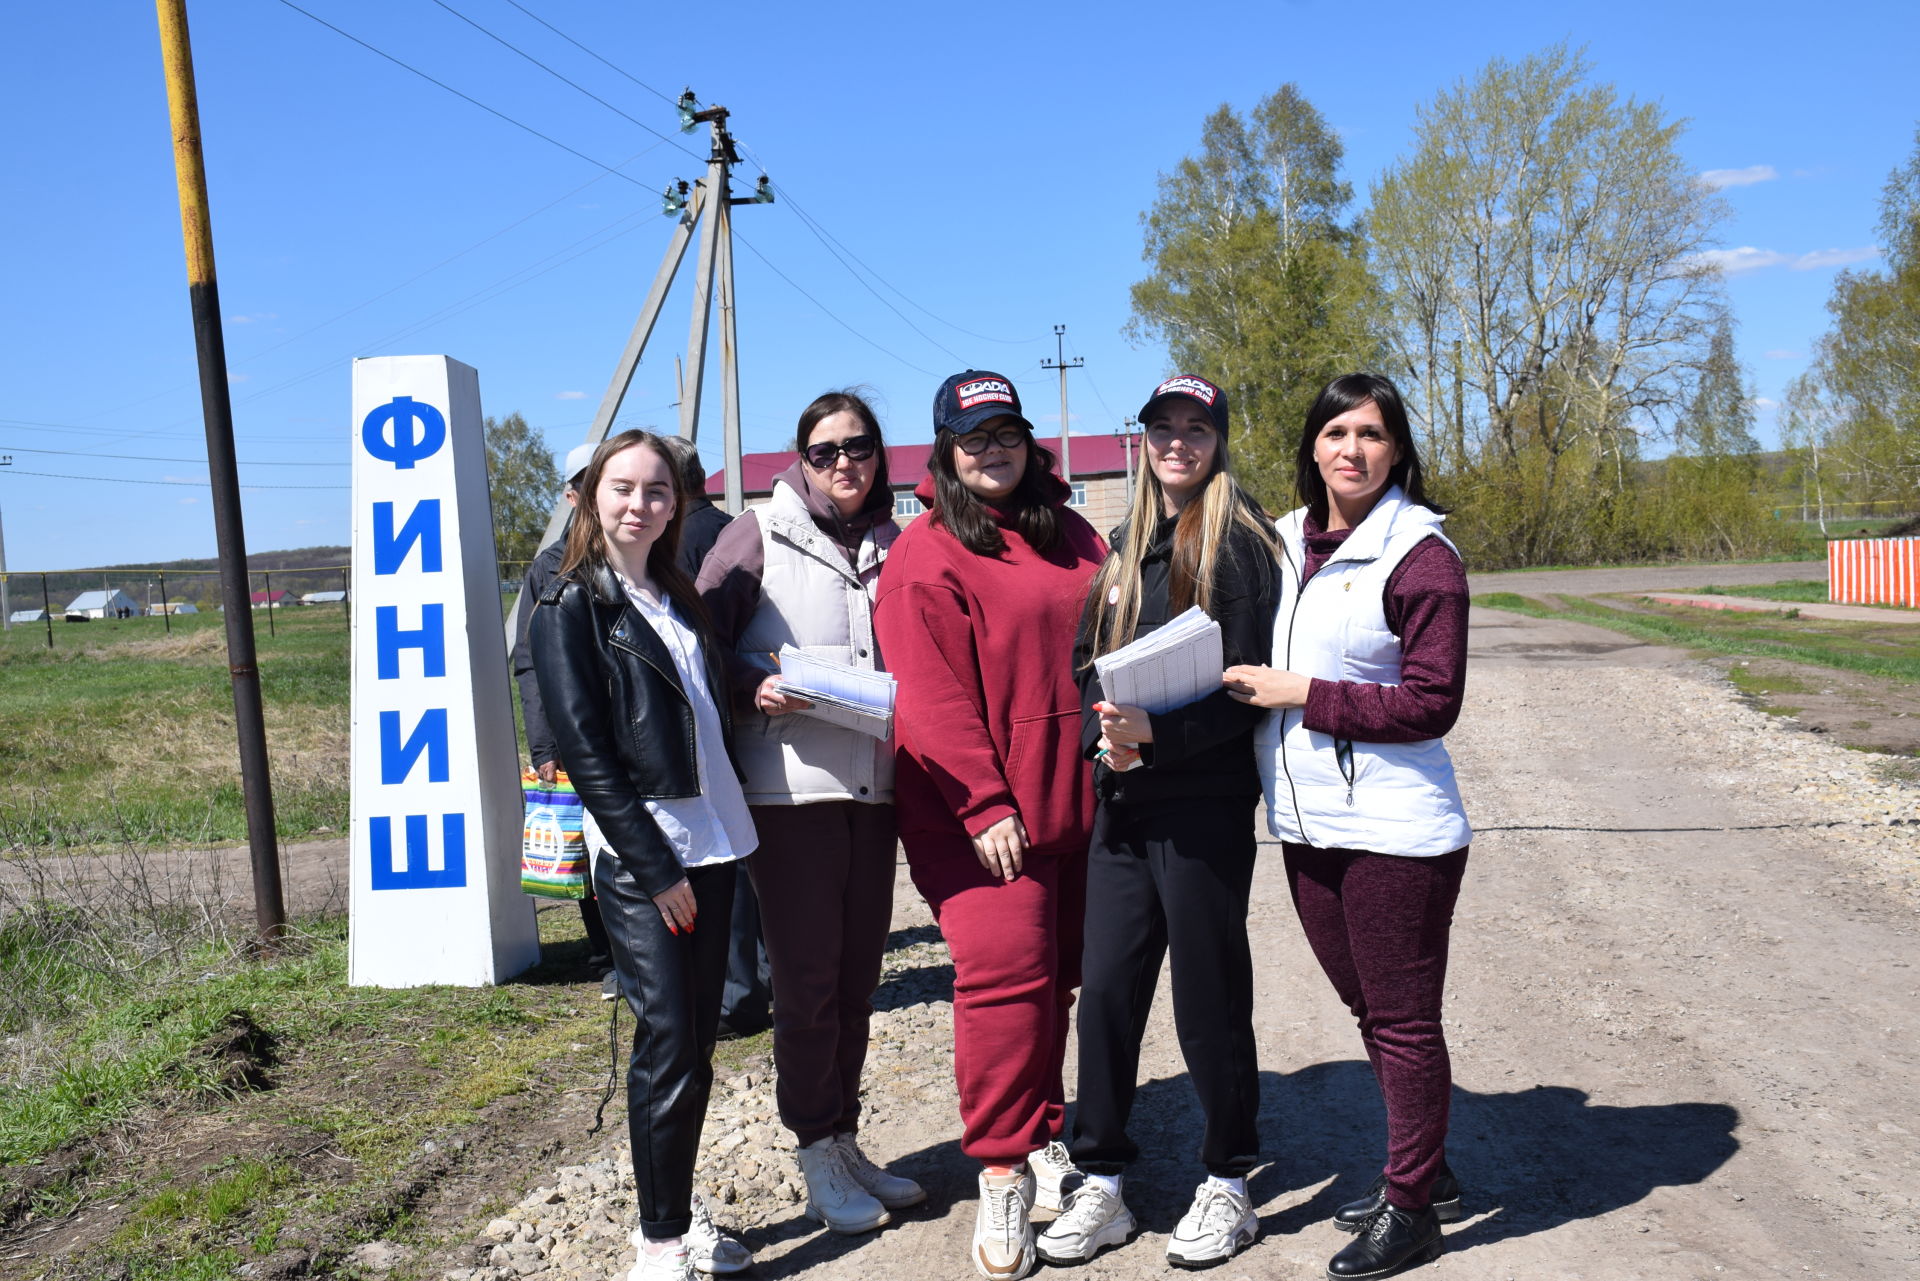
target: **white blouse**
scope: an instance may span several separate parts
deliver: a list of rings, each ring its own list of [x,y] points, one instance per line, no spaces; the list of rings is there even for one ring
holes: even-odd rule
[[[637,612],[652,627],[668,651],[694,711],[696,759],[700,792],[694,797],[647,800],[643,802],[683,867],[691,868],[741,859],[753,852],[759,840],[741,785],[724,750],[724,733],[702,662],[699,635],[677,615],[669,602],[657,600],[616,570],[615,575]],[[589,812],[583,819],[583,835],[592,854],[609,847]]]

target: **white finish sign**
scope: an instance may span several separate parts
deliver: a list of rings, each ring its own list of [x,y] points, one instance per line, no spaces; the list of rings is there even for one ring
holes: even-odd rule
[[[362,986],[484,985],[503,981],[538,961],[534,904],[519,888],[523,810],[476,370],[442,355],[357,359],[353,374],[352,808],[349,981]]]

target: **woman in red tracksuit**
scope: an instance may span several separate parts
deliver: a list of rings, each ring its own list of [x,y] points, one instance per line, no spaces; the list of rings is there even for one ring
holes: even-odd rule
[[[1072,1164],[1060,1139],[1064,1113],[1062,1062],[1080,966],[1088,842],[1093,813],[1090,772],[1080,752],[1080,701],[1070,659],[1074,635],[1089,581],[1106,553],[1099,535],[1065,504],[1070,490],[1052,471],[1053,457],[1036,443],[1009,379],[972,369],[947,379],[936,394],[930,474],[916,492],[930,511],[895,540],[880,580],[874,618],[881,651],[897,683],[895,808],[913,879],[937,918],[955,961],[955,1069],[964,1129],[962,1150],[983,1164],[972,1256],[977,1271],[995,1281],[1013,1281],[1035,1266],[1035,1237],[1027,1214],[1034,1205],[1057,1209]]]

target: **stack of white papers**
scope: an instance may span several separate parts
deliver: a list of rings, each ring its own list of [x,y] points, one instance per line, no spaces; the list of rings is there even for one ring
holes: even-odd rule
[[[781,691],[809,701],[813,706],[798,713],[884,740],[891,732],[896,684],[885,672],[869,671],[803,652],[790,645],[783,645],[779,654]]]
[[[1095,667],[1106,701],[1121,706],[1135,706],[1157,715],[1194,702],[1220,689],[1224,665],[1223,644],[1219,624],[1196,606],[1154,631],[1095,660]]]

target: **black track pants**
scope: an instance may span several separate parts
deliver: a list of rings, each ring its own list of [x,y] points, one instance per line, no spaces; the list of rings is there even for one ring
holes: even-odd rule
[[[1175,1019],[1185,1063],[1206,1117],[1200,1155],[1209,1172],[1222,1177],[1244,1176],[1258,1161],[1258,1074],[1252,1020],[1253,982],[1246,923],[1256,844],[1251,800],[1209,799],[1147,807],[1099,806],[1089,862],[1083,980],[1078,1023],[1079,1079],[1072,1152],[1077,1165],[1093,1173],[1119,1173],[1139,1152],[1125,1132],[1136,1089],[1140,1048],[1163,958],[1170,958]]]
[[[629,1130],[642,1231],[652,1239],[679,1237],[689,1228],[695,1162],[712,1080],[711,1064],[725,974],[736,867],[728,862],[687,871],[698,909],[694,929],[675,935],[618,857],[606,851],[595,861],[596,890],[622,992],[637,1019],[627,1080]]]

